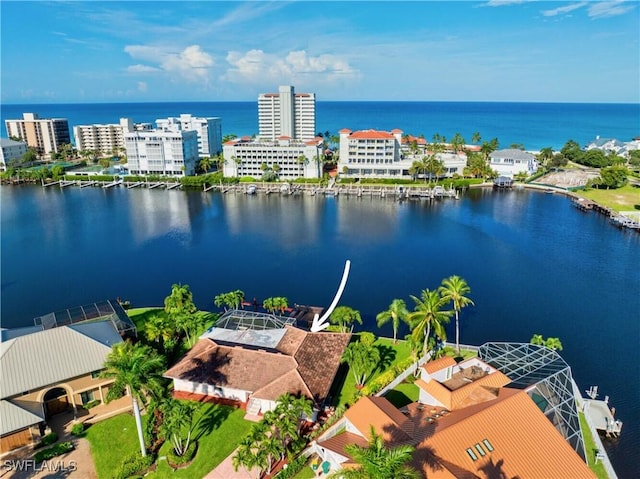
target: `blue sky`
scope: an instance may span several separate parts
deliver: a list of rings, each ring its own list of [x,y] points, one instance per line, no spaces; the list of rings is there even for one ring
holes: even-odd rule
[[[40,103],[134,101],[255,101],[259,92],[276,91],[279,84],[293,84],[299,92],[316,92],[318,100],[526,101],[545,102],[640,102],[640,4],[636,1],[594,1],[548,2],[523,0],[374,2],[308,2],[218,2],[14,1],[1,0],[1,101],[8,103]]]

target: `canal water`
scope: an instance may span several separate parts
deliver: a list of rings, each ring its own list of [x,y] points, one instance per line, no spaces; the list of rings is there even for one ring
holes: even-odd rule
[[[638,372],[640,344],[640,234],[614,228],[606,218],[594,212],[580,212],[563,196],[518,190],[499,192],[472,189],[459,200],[397,202],[390,198],[329,197],[228,194],[137,189],[45,188],[33,186],[3,186],[0,190],[1,232],[2,328],[32,324],[32,318],[53,311],[117,296],[137,306],[162,305],[173,283],[189,284],[198,308],[212,310],[214,295],[241,288],[249,299],[284,295],[293,303],[327,306],[335,294],[346,259],[351,260],[351,273],[341,303],[359,309],[365,321],[363,328],[391,336],[391,329],[377,330],[374,317],[395,298],[403,298],[411,308],[410,294],[418,296],[423,288],[437,288],[443,278],[456,274],[468,280],[476,306],[463,310],[461,318],[461,342],[480,344],[486,341],[528,341],[535,334],[561,338],[564,358],[572,365],[574,377],[583,391],[597,384],[602,398],[607,394],[624,424],[621,439],[606,443],[613,463],[621,478],[640,476],[640,378]],[[454,324],[449,325],[449,339],[454,339]]]

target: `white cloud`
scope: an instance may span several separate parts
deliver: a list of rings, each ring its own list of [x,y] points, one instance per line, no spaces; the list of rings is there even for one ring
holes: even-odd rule
[[[613,1],[600,2],[593,4],[591,4],[588,9],[588,15],[592,18],[603,18],[625,14],[635,8],[635,5],[626,3],[622,0],[615,0]]]
[[[535,0],[490,0],[484,5],[490,7],[495,7],[512,5],[526,3],[534,1]]]
[[[126,68],[127,72],[134,73],[149,73],[162,71],[161,69],[147,65],[139,64],[134,64],[136,65],[131,65]]]
[[[579,2],[549,10],[545,10],[541,12],[543,16],[547,17],[551,17],[559,15],[568,13],[580,8],[584,7],[588,2]]]
[[[310,56],[303,50],[289,52],[283,59],[274,54],[269,54],[257,49],[253,49],[243,53],[232,51],[228,53],[226,60],[231,66],[223,77],[224,80],[241,83],[261,83],[265,80],[291,82],[295,80],[312,74],[314,77],[329,81],[339,78],[350,77],[357,77],[360,73],[349,65],[347,61],[334,55],[327,54],[316,56]]]
[[[129,66],[126,71],[137,73],[142,73],[156,71],[163,71],[171,75],[176,74],[190,82],[207,81],[214,65],[213,57],[206,52],[198,45],[192,45],[185,48],[181,51],[176,52],[164,47],[140,45],[127,45],[124,50],[135,60],[141,60],[152,64],[156,64],[157,66],[139,64]]]

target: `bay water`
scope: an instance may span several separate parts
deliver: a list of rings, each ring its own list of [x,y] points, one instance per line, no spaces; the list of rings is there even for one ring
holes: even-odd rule
[[[564,347],[562,355],[572,367],[574,376],[583,391],[598,384],[602,397],[607,394],[624,424],[621,439],[606,443],[619,477],[639,477],[640,455],[637,446],[640,436],[640,384],[638,373],[640,337],[640,234],[614,227],[603,215],[578,211],[565,196],[518,190],[511,191],[469,190],[458,200],[396,202],[390,198],[253,195],[115,188],[44,188],[37,186],[4,186],[0,188],[1,236],[1,327],[29,325],[35,316],[115,296],[131,301],[134,307],[160,305],[174,283],[190,284],[197,307],[214,311],[213,298],[221,292],[242,288],[248,297],[286,296],[291,303],[327,306],[335,294],[346,259],[352,260],[351,272],[341,303],[359,309],[364,319],[363,329],[390,336],[391,328],[377,329],[374,316],[400,297],[412,308],[411,295],[419,296],[422,289],[437,288],[443,278],[455,274],[467,279],[475,305],[462,311],[460,341],[477,345],[490,340],[528,342],[535,333],[560,338]],[[453,322],[448,328],[449,340],[455,337]]]

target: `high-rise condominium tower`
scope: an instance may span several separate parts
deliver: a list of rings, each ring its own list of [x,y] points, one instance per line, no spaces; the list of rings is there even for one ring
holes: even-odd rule
[[[294,86],[279,86],[279,93],[263,93],[258,96],[259,138],[275,140],[283,136],[301,140],[312,140],[315,136],[315,93],[294,93]]]

